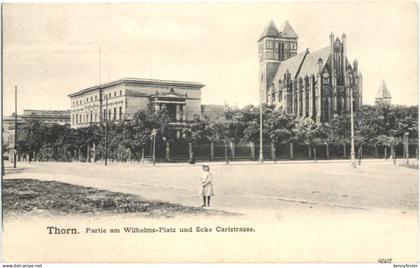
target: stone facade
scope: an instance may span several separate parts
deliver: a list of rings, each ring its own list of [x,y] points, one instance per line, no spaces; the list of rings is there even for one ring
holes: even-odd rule
[[[69,95],[71,102],[71,126],[74,128],[85,127],[91,124],[96,124],[105,119],[113,121],[125,120],[129,120],[133,118],[134,114],[140,110],[146,109],[150,103],[157,109],[166,108],[173,120],[173,124],[181,125],[193,118],[194,114],[201,115],[201,89],[205,86],[199,83],[149,79],[125,78],[98,86],[94,86]]]
[[[261,102],[274,105],[279,108],[298,117],[310,117],[317,123],[327,122],[335,115],[350,111],[351,92],[353,92],[353,105],[355,112],[362,104],[362,75],[359,71],[357,60],[353,60],[353,65],[350,64],[346,56],[346,34],[342,35],[341,40],[330,33],[330,45],[311,53],[308,49],[297,54],[298,37],[289,23],[286,21],[279,32],[272,21],[268,24],[258,42],[260,72],[259,79],[259,87]]]

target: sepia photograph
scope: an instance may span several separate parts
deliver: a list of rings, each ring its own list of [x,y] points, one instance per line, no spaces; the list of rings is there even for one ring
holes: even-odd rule
[[[300,263],[304,264],[337,263],[385,264],[389,267],[417,267],[419,260],[418,25],[418,4],[413,1],[284,1],[187,2],[67,3],[1,3],[1,87],[2,171],[1,190],[3,263]]]

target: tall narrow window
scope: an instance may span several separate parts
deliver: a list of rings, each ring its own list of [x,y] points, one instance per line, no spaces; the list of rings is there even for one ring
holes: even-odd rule
[[[113,114],[113,119],[115,122],[117,113],[117,109],[115,106],[114,108],[113,111],[114,109]]]
[[[122,106],[120,106],[119,109],[119,119],[122,120]]]

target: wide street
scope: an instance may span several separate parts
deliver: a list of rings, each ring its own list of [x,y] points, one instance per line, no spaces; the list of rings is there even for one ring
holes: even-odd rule
[[[418,170],[401,167],[392,164],[391,160],[371,160],[363,162],[356,170],[351,168],[348,161],[320,161],[284,162],[259,164],[255,162],[238,162],[227,165],[221,162],[210,164],[214,179],[215,195],[211,204],[213,208],[244,213],[253,210],[280,209],[287,206],[324,207],[348,209],[391,209],[407,213],[418,208]],[[51,180],[135,194],[150,200],[162,200],[192,206],[199,206],[201,201],[198,194],[201,165],[173,164],[142,165],[137,163],[123,164],[110,163],[107,167],[100,163],[67,163],[40,162],[31,164],[23,163],[17,165],[23,167],[15,172],[9,169],[5,178],[29,178],[43,180]]]
[[[403,263],[418,262],[418,170],[393,165],[391,161],[371,160],[363,162],[357,169],[352,169],[348,161],[286,162],[259,164],[255,162],[215,163],[210,163],[214,179],[215,196],[212,200],[212,208],[242,213],[244,216],[179,217],[168,219],[157,219],[123,215],[102,217],[67,216],[52,218],[42,217],[30,219],[31,224],[25,219],[5,219],[4,243],[8,259],[23,262],[31,260],[44,261],[74,261],[74,251],[79,262],[104,261],[128,262],[151,261],[167,262],[214,261],[214,255],[222,262],[264,261],[295,262],[377,262],[384,258]],[[136,163],[124,164],[111,164],[106,167],[99,163],[50,163],[18,164],[18,169],[12,172],[9,167],[5,179],[24,178],[51,180],[136,194],[146,199],[161,200],[199,207],[201,202],[198,192],[201,165],[175,164],[140,165]],[[122,228],[126,226],[149,227],[154,226],[175,227],[210,228],[234,226],[255,228],[255,233],[204,233],[184,234],[180,233],[151,235],[125,234],[92,235],[83,233],[84,228]],[[65,228],[74,227],[82,232],[76,239],[68,236],[48,236],[45,228],[52,225]],[[202,251],[198,247],[206,247]]]

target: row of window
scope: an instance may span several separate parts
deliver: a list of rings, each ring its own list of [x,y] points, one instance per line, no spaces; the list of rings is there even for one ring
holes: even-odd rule
[[[85,123],[90,123],[97,122],[99,121],[98,114],[99,113],[93,112],[89,112],[91,113],[79,114],[77,113],[72,115],[72,124],[75,125]],[[107,109],[103,109],[103,119],[112,120],[114,121],[123,119],[123,108],[124,107],[120,106],[117,111],[117,107],[111,108],[108,109],[108,114],[106,110]]]
[[[281,47],[285,49],[289,49],[296,50],[297,48],[297,43],[295,42],[287,43],[289,42],[275,42],[275,48],[279,48]],[[269,40],[267,40],[266,43],[266,48],[268,49],[272,49],[273,47],[273,41]]]
[[[73,101],[72,105],[75,106],[80,105],[82,104],[91,102],[99,100],[98,99],[98,95],[93,96],[87,97],[85,99],[81,99],[79,100]],[[112,92],[103,95],[103,99],[107,98],[106,97],[110,98],[115,97],[117,97],[117,91],[114,91],[112,95]],[[119,96],[122,96],[122,90],[119,91]]]

